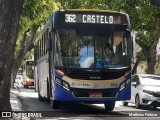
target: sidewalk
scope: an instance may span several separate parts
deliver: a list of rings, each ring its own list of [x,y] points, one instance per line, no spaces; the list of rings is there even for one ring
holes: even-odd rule
[[[13,112],[16,111],[24,111],[20,108],[23,108],[21,107],[22,105],[19,98],[18,99],[19,96],[18,89],[16,88],[12,89],[10,89],[10,99],[11,107]],[[31,118],[27,117],[15,117],[11,118],[11,120],[31,120]]]
[[[12,109],[12,111],[22,111],[21,106],[21,104],[18,98],[18,91],[15,87],[14,89],[10,89],[10,101]]]

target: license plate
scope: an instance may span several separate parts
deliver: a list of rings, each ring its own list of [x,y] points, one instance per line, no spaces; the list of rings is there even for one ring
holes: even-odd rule
[[[102,98],[102,93],[90,93],[89,96],[91,98]]]

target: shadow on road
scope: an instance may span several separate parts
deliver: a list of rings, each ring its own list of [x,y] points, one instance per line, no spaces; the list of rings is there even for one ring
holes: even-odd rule
[[[37,92],[34,91],[34,89],[26,89],[22,90],[20,95],[19,98],[22,105],[22,110],[25,111],[30,111],[41,112],[42,114],[42,116],[46,117],[50,116],[51,117],[104,117],[109,116],[120,117],[124,117],[129,115],[129,112],[135,112],[137,109],[136,110],[134,106],[129,106],[127,107],[121,106],[118,108],[115,109],[119,111],[117,111],[109,112],[105,111],[104,107],[94,105],[90,104],[76,103],[72,102],[68,102],[62,103],[60,109],[51,109],[49,101],[39,101],[37,97]],[[144,108],[141,110],[146,109],[144,110],[148,111],[154,112],[154,110],[150,108]],[[133,111],[125,111],[123,110],[124,108],[133,109]],[[160,109],[159,108],[156,112],[158,111],[159,113]],[[145,112],[140,110],[139,110],[139,112]],[[29,94],[30,96],[27,95]],[[31,94],[33,95],[30,95]]]
[[[44,102],[38,101],[38,99],[36,98],[20,97],[20,99],[22,106],[22,110],[27,111],[34,111],[43,113],[43,116],[48,117],[46,116],[59,117],[78,117],[76,116],[83,117],[81,116],[93,117],[100,116],[98,117],[113,116],[128,116],[128,114],[122,113],[117,111],[109,112],[105,111],[105,109],[99,106],[92,105],[90,104],[76,103],[72,103],[68,102],[62,103],[60,109],[51,109],[50,104],[47,100],[47,102],[42,101]]]

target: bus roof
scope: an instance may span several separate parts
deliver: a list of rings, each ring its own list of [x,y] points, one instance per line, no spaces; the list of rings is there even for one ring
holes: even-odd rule
[[[64,27],[68,28],[72,28],[76,26],[81,27],[84,25],[86,28],[89,24],[87,23],[86,25],[86,23],[82,25],[82,22],[77,22],[78,24],[77,25],[74,23],[70,22],[66,23],[65,20],[65,14],[76,14],[77,16],[77,18],[82,18],[82,16],[79,16],[84,14],[95,15],[108,15],[107,18],[110,15],[117,16],[121,16],[125,22],[123,23],[117,24],[119,25],[123,25],[130,29],[130,22],[128,14],[121,12],[108,10],[104,10],[88,9],[69,9],[63,10],[65,9],[62,9],[54,11],[43,28],[41,32],[42,33],[44,33],[50,26],[51,30],[53,26],[53,28],[66,28]],[[104,24],[97,24],[98,26],[103,27],[106,25]],[[39,36],[36,40],[41,39],[41,36]],[[115,18],[117,19],[116,16]],[[90,27],[89,25],[88,28]]]
[[[51,21],[53,21],[53,27],[56,28],[60,28],[58,29],[65,28],[72,28],[77,27],[79,28],[84,26],[84,28],[86,28],[88,24],[89,25],[88,27],[95,25],[97,25],[101,27],[103,27],[107,25],[126,25],[129,29],[130,27],[130,20],[128,14],[120,12],[106,10],[102,10],[86,9],[81,9],[83,10],[77,9],[69,9],[67,10],[58,10],[53,13],[51,17]],[[109,21],[111,17],[112,21]]]
[[[98,12],[96,13],[100,12],[104,12],[117,13],[125,14],[127,13],[115,11],[109,10],[104,10],[90,9],[69,9],[65,10],[61,9],[62,10],[56,10],[59,11],[68,11],[81,12]]]

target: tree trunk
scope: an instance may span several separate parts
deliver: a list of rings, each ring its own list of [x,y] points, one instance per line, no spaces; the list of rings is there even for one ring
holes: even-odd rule
[[[148,64],[147,73],[150,74],[154,74],[155,72],[156,58],[156,56],[157,50],[156,50],[158,42],[159,42],[160,34],[160,15],[158,15],[157,18],[156,28],[155,32],[155,36],[153,42],[151,44],[149,51],[147,55],[147,66]]]
[[[23,0],[1,0],[0,3],[0,111],[11,111],[10,98],[10,81],[13,64],[14,58],[15,45],[16,43],[18,33],[19,21],[20,17],[20,13],[22,9],[23,4]]]
[[[136,74],[137,72],[137,68],[139,64],[140,61],[137,59],[135,64],[134,65],[132,70],[132,74]]]
[[[155,68],[156,60],[156,45],[154,49],[152,46],[152,50],[151,48],[149,54],[147,57],[147,65],[148,67],[146,71],[148,74],[154,74],[155,73],[155,69],[153,68]]]
[[[146,72],[149,74],[153,74],[155,73],[156,57],[157,50],[156,50],[158,42],[159,42],[160,34],[160,15],[158,16],[157,17],[156,29],[155,32],[154,37],[150,45],[146,45],[146,44],[141,42],[137,40],[136,41],[138,44],[142,49],[143,54],[146,56],[147,64],[147,68]]]
[[[155,68],[154,70],[156,63],[156,49],[158,41],[159,38],[156,38],[150,46],[146,47],[142,47],[142,51],[143,53],[146,57],[147,66],[146,73],[150,74],[154,74],[155,72]]]
[[[13,65],[11,76],[11,88],[14,88],[14,84],[16,76],[21,64],[20,61],[15,61]],[[22,61],[22,60],[21,59],[21,61]]]
[[[15,58],[12,71],[11,84],[11,88],[15,87],[14,86],[14,82],[15,82],[16,75],[21,65],[23,59],[25,55],[28,51],[32,50],[34,46],[34,42],[37,30],[38,29],[40,25],[32,25],[31,28],[26,30],[23,34],[23,36],[20,43],[20,48],[15,57],[13,58]],[[29,37],[26,35],[29,34]]]

